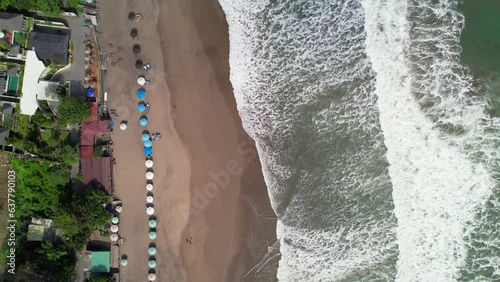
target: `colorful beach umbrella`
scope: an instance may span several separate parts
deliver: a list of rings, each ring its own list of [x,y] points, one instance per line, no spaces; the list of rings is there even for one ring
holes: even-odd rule
[[[119,229],[120,228],[116,225],[112,225],[110,228],[110,231],[113,233],[117,233]]]
[[[146,179],[151,180],[154,178],[154,173],[150,171],[146,173]]]
[[[154,208],[153,207],[149,207],[146,209],[146,213],[149,215],[152,215],[154,212]]]
[[[152,148],[150,147],[145,147],[144,150],[144,154],[149,156],[152,155]]]
[[[126,266],[128,264],[128,260],[126,258],[122,258],[121,260],[121,264],[122,266]]]
[[[87,97],[93,97],[95,93],[96,92],[92,89],[87,89],[86,93],[87,95]]]
[[[151,140],[147,140],[145,141],[144,142],[144,147],[152,147],[152,143],[153,144]]]
[[[153,167],[153,161],[149,159],[145,161],[145,164],[147,168],[149,168]]]
[[[111,221],[113,224],[118,224],[119,220],[119,218],[117,217],[113,217]]]
[[[142,141],[146,141],[151,139],[150,138],[149,134],[145,133],[141,136]]]
[[[156,279],[156,275],[154,273],[150,273],[148,276],[148,280],[151,281],[155,281]]]
[[[127,124],[125,123],[121,123],[120,125],[120,129],[123,130],[125,130],[127,128]]]
[[[152,203],[154,200],[153,196],[147,196],[146,199],[147,203]]]
[[[146,95],[146,93],[144,89],[139,89],[137,92],[137,97],[140,99],[144,99]]]
[[[157,226],[157,224],[156,220],[152,219],[150,220],[149,221],[149,227],[153,228]]]
[[[143,117],[144,118],[140,118],[139,122],[140,126],[144,126],[143,127],[147,125],[148,123],[147,119]]]
[[[110,235],[110,240],[114,242],[118,240],[118,238],[119,238],[117,234],[114,233]]]
[[[155,255],[157,251],[155,247],[150,247],[148,250],[149,255]]]
[[[119,213],[122,212],[122,206],[116,206],[115,209],[115,211]]]
[[[152,191],[153,189],[153,184],[149,183],[146,185],[147,192],[148,191]]]
[[[140,77],[137,79],[137,83],[141,86],[142,86],[146,83],[146,79],[144,77]]]
[[[157,236],[156,232],[152,231],[150,232],[149,233],[149,238],[153,240],[154,238],[155,240]]]
[[[150,268],[155,268],[156,266],[156,260],[152,259],[153,260],[149,260],[148,265]]]
[[[147,107],[143,104],[138,104],[138,108],[137,108],[140,113],[145,112],[146,108]]]

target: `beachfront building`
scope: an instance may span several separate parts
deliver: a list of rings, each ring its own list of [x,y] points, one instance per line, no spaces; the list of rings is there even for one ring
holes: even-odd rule
[[[53,91],[57,86],[59,84],[41,79],[46,69],[44,63],[40,60],[38,58],[35,51],[29,50],[26,53],[26,60],[25,69],[23,77],[22,90],[22,97],[20,100],[20,113],[26,115],[34,115],[39,106],[39,101],[58,101],[58,95]]]
[[[60,65],[67,65],[69,61],[68,59],[69,51],[69,43],[71,30],[64,27],[54,28],[36,24],[30,35],[31,38],[28,49],[36,51],[37,58],[45,63],[51,62]]]

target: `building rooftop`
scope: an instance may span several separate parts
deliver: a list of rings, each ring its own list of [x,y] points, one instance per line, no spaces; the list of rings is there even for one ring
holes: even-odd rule
[[[100,158],[82,158],[81,162],[82,182],[86,185],[92,184],[97,188],[101,188],[105,190],[109,194],[111,194],[111,159],[108,157],[102,157]]]
[[[6,139],[8,138],[10,134],[10,130],[8,128],[0,127],[0,146],[4,146],[8,144],[6,144]]]
[[[5,30],[9,32],[16,31],[23,31],[24,29],[24,19],[23,15],[4,12],[0,12],[0,30]]]
[[[46,93],[46,90],[52,82],[47,81],[43,81],[39,80],[41,75],[45,69],[44,63],[37,58],[35,51],[28,50],[26,54],[26,58],[25,69],[23,79],[22,91],[23,95],[20,101],[20,113],[27,115],[34,115],[38,108],[38,104],[37,100],[42,100],[57,101],[57,97],[48,96]]]
[[[29,46],[29,49],[34,50],[40,60],[45,61],[49,60],[58,64],[64,65],[68,65],[68,55],[69,39],[69,35],[65,34],[54,34],[39,32],[33,31],[35,32],[31,32],[31,38]]]

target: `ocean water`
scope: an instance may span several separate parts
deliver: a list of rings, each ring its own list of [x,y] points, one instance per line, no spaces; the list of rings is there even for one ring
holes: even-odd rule
[[[273,208],[279,218],[277,232],[281,254],[278,269],[258,281],[500,281],[500,194],[499,190],[500,166],[499,72],[499,63],[475,59],[485,52],[474,49],[479,43],[489,48],[491,57],[500,60],[498,41],[479,40],[475,34],[492,23],[474,15],[494,1],[406,0],[220,0],[229,24],[231,78],[238,107],[245,129],[256,142]]]

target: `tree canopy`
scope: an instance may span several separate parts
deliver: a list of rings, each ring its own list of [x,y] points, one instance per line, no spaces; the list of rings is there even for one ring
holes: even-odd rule
[[[61,10],[62,6],[61,1],[57,0],[2,0],[0,3],[0,10],[4,10],[8,8],[13,8],[19,10],[39,10],[50,15],[54,15],[58,14]]]
[[[62,121],[66,124],[78,124],[90,117],[91,111],[89,104],[85,99],[67,96],[62,98],[61,102],[58,108],[58,115]]]

